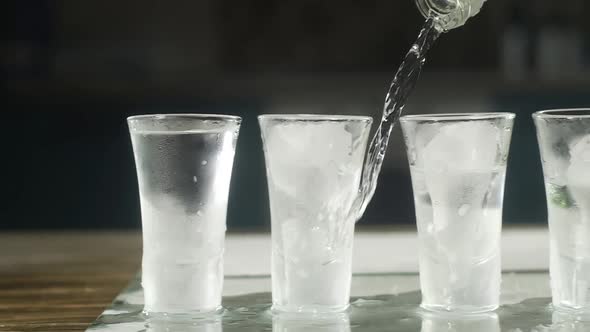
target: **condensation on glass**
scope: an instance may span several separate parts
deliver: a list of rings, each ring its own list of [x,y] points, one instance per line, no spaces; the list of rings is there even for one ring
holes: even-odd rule
[[[567,110],[550,110],[538,112],[533,115],[536,128],[544,175],[550,235],[550,272],[553,303],[556,308],[582,310],[590,310],[590,109],[569,109]]]
[[[514,115],[509,113],[476,113],[468,114],[415,115],[400,118],[410,165],[419,240],[419,267],[422,296],[422,307],[433,311],[474,312],[484,312],[496,309],[499,304],[501,273],[500,254],[500,240],[504,187],[507,159],[511,137]]]
[[[354,227],[358,217],[358,199],[362,170],[372,119],[360,116],[282,115],[263,115],[259,117],[265,157],[271,214],[272,242],[272,286],[273,308],[278,311],[299,312],[335,312],[344,310],[348,306],[350,291],[352,250]]]
[[[173,315],[195,314],[219,310],[223,281],[223,257],[228,195],[235,148],[241,121],[240,117],[221,115],[178,114],[135,116],[128,118],[139,186],[143,238],[142,283],[145,299],[145,312],[152,316],[160,314]]]

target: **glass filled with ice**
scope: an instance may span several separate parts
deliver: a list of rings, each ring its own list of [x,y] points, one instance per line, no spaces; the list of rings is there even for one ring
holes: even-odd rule
[[[155,317],[159,315],[190,315],[216,311],[220,308],[223,279],[223,259],[227,204],[235,148],[241,121],[240,117],[221,115],[173,114],[167,115],[142,115],[128,118],[139,186],[143,237],[142,282],[145,299],[144,312]]]
[[[272,244],[272,287],[273,309],[279,311],[313,313],[343,312],[348,306],[350,291],[352,253],[354,226],[359,214],[358,198],[361,175],[372,119],[362,116],[284,115],[263,115],[258,118],[261,129],[266,165],[271,214]]]
[[[550,238],[550,272],[553,303],[556,308],[590,310],[590,109],[576,109],[574,110],[552,110],[537,112],[533,116],[536,127],[543,169],[547,203]]]
[[[422,296],[422,307],[429,310],[472,313],[490,311],[498,308],[501,282],[500,242],[505,174],[514,117],[512,113],[471,113],[467,114],[416,115],[401,117],[401,123],[408,152],[414,196],[419,242],[419,267]]]

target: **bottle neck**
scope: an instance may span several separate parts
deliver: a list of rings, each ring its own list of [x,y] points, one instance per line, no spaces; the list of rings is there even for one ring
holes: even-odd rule
[[[447,31],[464,25],[467,20],[478,13],[486,0],[415,0],[418,8],[422,15],[426,18],[436,18],[437,22],[437,28],[441,31]]]

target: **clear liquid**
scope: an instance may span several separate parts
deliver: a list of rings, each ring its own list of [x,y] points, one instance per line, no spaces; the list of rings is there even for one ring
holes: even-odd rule
[[[493,309],[499,304],[500,278],[500,240],[504,178],[504,170],[460,171],[435,171],[411,167],[419,238],[420,244],[419,251],[420,276],[424,307],[439,310],[475,311],[484,308]]]
[[[384,107],[381,121],[373,138],[369,146],[369,150],[365,161],[357,205],[358,209],[353,212],[358,213],[358,218],[361,217],[374,194],[392,130],[400,117],[404,107],[419,78],[423,66],[426,60],[426,55],[428,51],[440,35],[441,32],[436,28],[436,19],[428,18],[425,23],[416,41],[410,49],[395,75],[390,86],[385,99]]]
[[[392,129],[399,118],[406,102],[418,80],[427,52],[440,34],[433,19],[428,18],[417,40],[411,48],[396,74],[389,88],[385,101],[382,119],[366,156],[358,190],[350,205],[348,197],[331,197],[335,185],[326,186],[332,189],[325,193],[321,190],[308,191],[304,179],[319,179],[311,184],[313,188],[323,188],[322,182],[337,174],[339,179],[336,183],[346,183],[345,187],[359,182],[342,181],[343,176],[348,173],[341,170],[318,177],[308,175],[296,176],[296,172],[310,168],[308,159],[302,166],[290,171],[288,166],[294,167],[298,162],[290,162],[280,167],[273,167],[274,163],[279,164],[284,161],[283,155],[277,152],[285,150],[281,147],[272,152],[272,143],[280,142],[280,139],[268,139],[266,155],[273,225],[273,254],[272,259],[273,305],[275,309],[287,311],[340,311],[347,307],[350,286],[352,235],[355,225],[346,220],[358,220],[363,214],[375,191],[379,173],[382,165]],[[297,193],[303,197],[313,197],[313,201],[323,203],[320,209],[309,208],[310,203],[296,205],[294,210],[280,206],[285,191]],[[318,219],[322,221],[316,225],[307,225],[307,221]],[[280,155],[280,160],[274,161],[270,155]],[[287,173],[284,177],[276,171],[281,169]],[[316,159],[321,161],[326,153],[322,153]],[[325,236],[325,232],[336,235],[332,237]],[[325,165],[310,170],[325,169]],[[326,211],[325,205],[334,207]],[[344,193],[356,191],[337,190]],[[347,167],[350,162],[341,162]],[[338,224],[340,229],[332,229]],[[346,143],[348,138],[339,143]],[[308,139],[314,135],[307,135]]]
[[[131,132],[134,149],[140,194],[143,235],[143,249],[142,272],[146,311],[166,313],[182,313],[214,310],[220,305],[223,276],[223,257],[227,202],[232,167],[236,132],[191,131],[187,132]]]

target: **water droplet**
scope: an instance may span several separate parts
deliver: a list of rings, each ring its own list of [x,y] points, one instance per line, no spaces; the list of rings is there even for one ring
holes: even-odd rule
[[[469,205],[471,204],[464,204],[459,208],[458,212],[459,216],[463,217],[464,216],[469,212],[471,206]]]
[[[194,177],[192,178],[194,183],[197,183],[197,177],[196,176],[192,176]]]
[[[207,165],[208,162],[206,160],[202,160],[204,161],[201,161],[201,165],[203,166]]]
[[[196,213],[197,216],[201,217],[203,214],[201,210],[198,210]]]
[[[332,259],[328,261],[323,263],[322,265],[325,266],[332,264],[338,261],[336,259]]]

